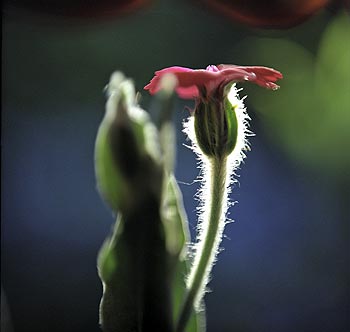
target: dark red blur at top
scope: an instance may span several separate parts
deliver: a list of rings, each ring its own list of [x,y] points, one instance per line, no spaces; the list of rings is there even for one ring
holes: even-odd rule
[[[321,9],[334,2],[343,2],[344,6],[348,0],[343,1],[319,0],[235,0],[197,0],[196,2],[200,4],[205,4],[210,8],[236,21],[253,27],[270,28],[286,28],[291,27],[303,22],[311,16],[315,14]]]
[[[130,13],[151,3],[151,0],[5,0],[4,2],[5,8],[13,9],[28,10],[38,14],[42,13],[56,16],[86,18],[106,18]]]

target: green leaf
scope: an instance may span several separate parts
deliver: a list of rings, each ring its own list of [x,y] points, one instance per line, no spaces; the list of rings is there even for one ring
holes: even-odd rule
[[[98,132],[96,143],[95,160],[97,181],[100,192],[118,215],[118,219],[111,238],[107,239],[101,248],[98,259],[98,269],[104,288],[100,309],[100,322],[104,332],[152,331],[173,332],[171,293],[171,276],[173,260],[167,249],[164,227],[160,212],[162,203],[163,171],[160,154],[158,135],[156,128],[151,122],[147,113],[135,104],[135,97],[132,83],[120,74],[113,74],[108,89],[109,98],[107,102],[106,113]]]
[[[171,279],[169,265],[169,257],[166,248],[162,224],[159,213],[159,203],[157,197],[148,192],[136,205],[134,209],[124,216],[119,216],[117,225],[111,238],[107,240],[100,250],[98,261],[98,270],[104,286],[104,292],[100,307],[100,322],[104,332],[151,331],[158,331],[171,332],[173,328],[170,293],[169,292]]]
[[[161,213],[166,236],[166,243],[168,252],[175,257],[184,257],[186,254],[186,241],[189,241],[189,231],[187,227],[187,219],[183,204],[181,192],[176,182],[174,175],[170,174],[167,178],[163,194],[163,199]]]
[[[109,127],[104,120],[100,126],[97,136],[95,146],[95,170],[98,189],[101,195],[111,207],[115,211],[126,205],[126,202],[131,195],[128,190],[127,185],[123,179],[117,166],[115,165],[108,137]]]
[[[176,79],[174,75],[166,75],[161,82],[162,87],[156,96],[156,107],[159,113],[159,134],[165,178],[163,186],[161,214],[165,232],[165,240],[167,250],[171,258],[172,292],[173,324],[175,326],[183,304],[186,291],[186,286],[185,279],[188,273],[188,245],[190,242],[190,231],[189,233],[187,218],[183,202],[182,194],[173,173],[176,151],[175,136],[175,131],[172,119],[175,85],[176,87]],[[200,313],[193,312],[186,331],[191,332],[201,332],[205,331],[205,316],[204,311]]]
[[[174,315],[177,319],[178,318],[184,298],[186,292],[185,277],[189,271],[189,265],[188,261],[182,260],[178,264],[173,285],[173,293]],[[197,312],[194,310],[188,322],[188,324],[185,330],[187,332],[206,332],[206,319],[204,301],[200,312]]]
[[[187,274],[187,244],[190,240],[186,216],[183,205],[182,196],[172,172],[175,152],[174,129],[170,119],[170,89],[162,96],[167,115],[164,115],[160,125],[160,141],[156,128],[151,122],[147,113],[135,105],[133,85],[120,74],[113,74],[108,89],[108,99],[105,116],[99,129],[96,141],[95,164],[98,187],[102,195],[118,215],[118,219],[114,228],[112,236],[105,241],[98,256],[98,269],[104,288],[103,296],[100,307],[100,322],[104,332],[152,331],[173,332],[186,291],[185,278]],[[204,324],[203,314],[193,314],[187,332],[202,332]],[[162,148],[163,156],[159,153]]]
[[[133,84],[130,80],[124,78],[121,73],[114,73],[111,78],[108,88],[108,99],[104,118],[99,128],[96,140],[95,151],[95,169],[98,188],[102,196],[116,213],[119,210],[123,212],[131,208],[134,198],[143,182],[159,182],[159,176],[152,178],[145,178],[144,169],[153,163],[150,168],[161,170],[161,159],[157,129],[150,120],[149,115],[135,104],[135,94]]]
[[[169,171],[169,172],[173,171],[175,162],[176,153],[174,141],[175,141],[175,131],[174,126],[170,121],[168,122],[163,123],[160,129],[160,139],[163,157],[163,162],[165,170]]]
[[[159,109],[159,121],[158,125],[159,129],[160,143],[162,153],[164,169],[169,172],[173,172],[174,168],[176,155],[175,130],[172,119],[174,108],[175,89],[177,82],[175,75],[169,73],[165,75],[161,78],[160,85],[161,86],[160,91],[155,95],[156,103],[154,108]]]
[[[186,290],[185,278],[188,273],[188,245],[190,241],[190,235],[188,227],[187,217],[184,208],[182,194],[172,173],[168,176],[163,195],[164,195],[161,212],[165,231],[166,245],[168,251],[172,258],[173,264],[172,263],[173,275],[172,292],[173,318],[175,323],[179,315],[183,303]],[[186,331],[191,332],[201,332],[205,331],[205,315],[204,311],[200,313],[193,312]]]

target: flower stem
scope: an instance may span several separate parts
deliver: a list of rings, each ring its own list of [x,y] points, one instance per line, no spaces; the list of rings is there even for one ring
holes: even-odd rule
[[[208,169],[204,176],[208,176],[207,181],[211,181],[207,184],[207,190],[202,191],[202,198],[204,201],[202,212],[204,216],[201,221],[201,232],[199,235],[199,240],[196,246],[195,256],[192,268],[189,274],[187,292],[181,312],[176,327],[176,332],[181,332],[185,331],[186,326],[191,316],[193,308],[199,307],[204,294],[206,285],[219,248],[225,223],[225,215],[227,207],[226,198],[227,200],[227,161],[226,157],[211,157],[207,166]]]

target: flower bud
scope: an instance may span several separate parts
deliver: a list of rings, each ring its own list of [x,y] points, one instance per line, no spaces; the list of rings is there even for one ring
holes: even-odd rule
[[[120,73],[114,73],[108,86],[108,98],[105,116],[100,126],[96,140],[95,155],[95,165],[98,188],[103,197],[115,211],[120,209],[123,213],[131,209],[136,199],[139,187],[154,187],[154,191],[159,195],[160,185],[161,161],[156,128],[151,122],[147,113],[135,104],[135,94],[133,84]]]
[[[204,154],[209,157],[224,157],[229,155],[234,149],[236,145],[238,125],[235,110],[236,106],[232,104],[228,97],[229,86],[223,90],[223,95],[218,97],[209,97],[208,100],[203,98],[199,99],[194,112],[194,125],[197,144]]]

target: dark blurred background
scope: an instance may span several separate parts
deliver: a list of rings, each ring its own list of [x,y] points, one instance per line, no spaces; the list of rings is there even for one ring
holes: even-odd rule
[[[280,91],[273,92],[245,84],[241,95],[249,94],[246,102],[252,119],[251,128],[257,135],[250,139],[252,149],[239,173],[239,184],[234,187],[231,199],[240,202],[230,209],[230,216],[235,222],[227,226],[223,243],[224,248],[214,269],[210,287],[213,292],[206,295],[208,332],[350,332],[349,258],[350,188],[350,22],[345,2],[315,1],[289,1],[290,7],[280,9],[281,2],[272,1],[262,8],[258,1],[247,1],[245,6],[239,1],[130,1],[99,1],[98,7],[94,1],[32,1],[6,0],[3,5],[2,60],[2,285],[14,332],[98,331],[98,307],[102,291],[96,268],[96,255],[114,220],[110,211],[101,200],[95,188],[93,157],[95,136],[104,112],[104,88],[113,70],[120,70],[134,79],[137,89],[142,92],[141,105],[148,108],[152,100],[142,89],[157,69],[173,65],[202,68],[209,64],[225,63],[272,66],[284,73]],[[191,230],[195,231],[196,184],[191,184],[198,174],[194,154],[184,146],[185,138],[181,131],[181,123],[188,113],[183,106],[192,104],[178,100],[175,120],[178,128],[178,159],[176,174],[183,192]],[[2,314],[2,324],[6,324],[6,316]]]

